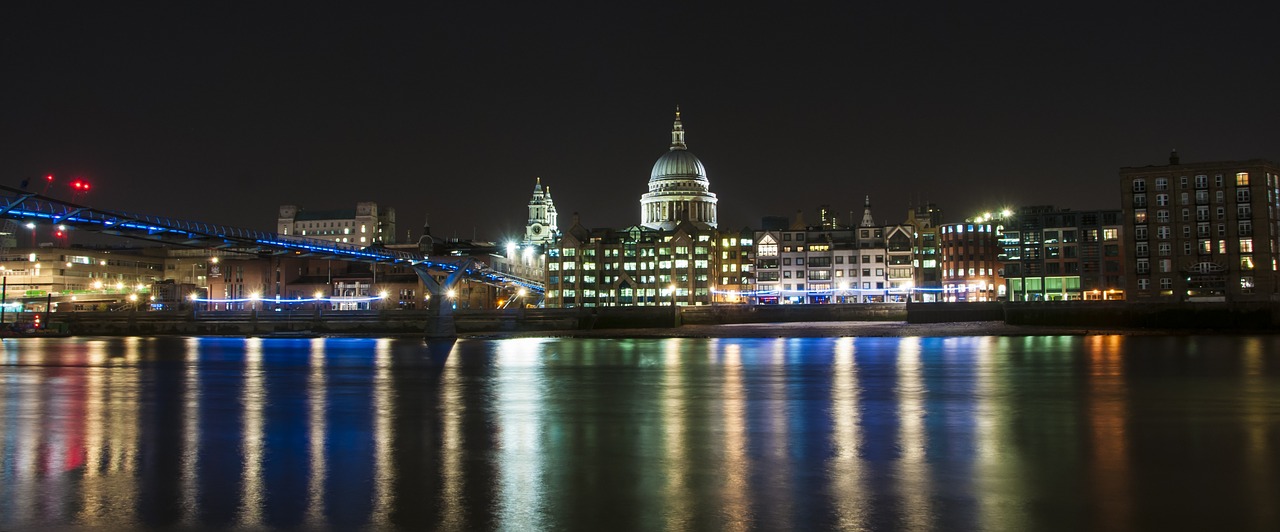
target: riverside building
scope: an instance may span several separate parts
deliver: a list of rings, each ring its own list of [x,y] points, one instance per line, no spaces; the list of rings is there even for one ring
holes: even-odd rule
[[[914,282],[913,249],[914,228],[908,225],[879,225],[872,216],[868,197],[861,224],[857,227],[844,226],[824,215],[820,224],[807,227],[799,214],[790,226],[785,227],[775,218],[765,219],[763,229],[755,232],[756,280],[756,302],[763,304],[799,304],[866,303],[908,300],[912,295]]]
[[[383,244],[395,244],[395,210],[391,208],[381,208],[374,202],[358,202],[354,209],[318,210],[306,210],[293,205],[284,205],[279,208],[277,231],[282,236],[297,236],[334,242],[360,245]]]
[[[1183,164],[1174,150],[1165,166],[1125,167],[1120,169],[1125,247],[1125,278],[1132,300],[1205,301],[1266,300],[1277,294],[1277,248],[1280,237],[1280,165],[1266,160],[1226,161]]]
[[[1004,282],[1003,291],[1009,301],[1099,300],[1120,300],[1125,298],[1123,251],[1125,242],[1120,210],[1075,211],[1047,206],[1031,206],[1001,219],[1000,244]]]

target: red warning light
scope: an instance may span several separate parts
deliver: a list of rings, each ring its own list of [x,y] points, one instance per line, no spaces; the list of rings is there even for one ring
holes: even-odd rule
[[[50,174],[46,176],[46,180],[50,182],[52,182],[54,179],[54,175]]]

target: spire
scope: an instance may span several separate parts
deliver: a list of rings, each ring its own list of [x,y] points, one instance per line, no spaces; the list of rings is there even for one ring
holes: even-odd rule
[[[863,218],[861,224],[862,227],[873,227],[876,225],[871,213],[871,204],[869,196],[867,194],[864,205],[865,206]]]
[[[687,148],[685,141],[685,133],[683,128],[679,106],[677,104],[675,114],[675,120],[673,125],[671,150],[686,150]]]

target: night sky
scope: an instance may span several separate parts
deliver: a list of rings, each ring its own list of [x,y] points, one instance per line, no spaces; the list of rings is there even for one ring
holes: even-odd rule
[[[1178,148],[1184,162],[1257,158],[1280,160],[1279,6],[1230,8],[1204,3],[1142,6],[1025,3],[997,8],[961,2],[938,8],[918,3],[845,3],[818,9],[777,2],[769,11],[652,2],[554,7],[540,3],[488,2],[425,3],[400,10],[349,3],[346,11],[247,3],[178,3],[137,10],[103,2],[77,6],[42,2],[0,12],[0,182],[11,185],[53,173],[61,179],[53,194],[70,197],[69,178],[83,176],[95,185],[83,202],[100,207],[271,230],[281,203],[316,209],[350,208],[366,199],[397,209],[400,239],[411,229],[416,240],[427,212],[435,235],[500,241],[522,232],[535,175],[551,186],[564,228],[576,212],[592,227],[635,225],[652,163],[667,150],[674,105],[683,109],[689,147],[706,165],[723,227],[759,226],[761,216],[805,213],[810,223],[819,204],[860,214],[863,197],[870,193],[877,219],[899,223],[912,203],[937,202],[950,222],[997,207],[1050,203],[1075,209],[1119,208],[1118,167],[1166,163],[1170,148]]]

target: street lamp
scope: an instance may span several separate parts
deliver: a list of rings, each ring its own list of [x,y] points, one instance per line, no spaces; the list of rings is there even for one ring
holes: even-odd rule
[[[676,306],[676,286],[677,285],[673,284],[669,286],[669,291],[671,299],[671,304],[673,307]]]
[[[25,226],[31,230],[31,247],[34,248],[36,247],[36,224],[32,222],[28,222]]]

